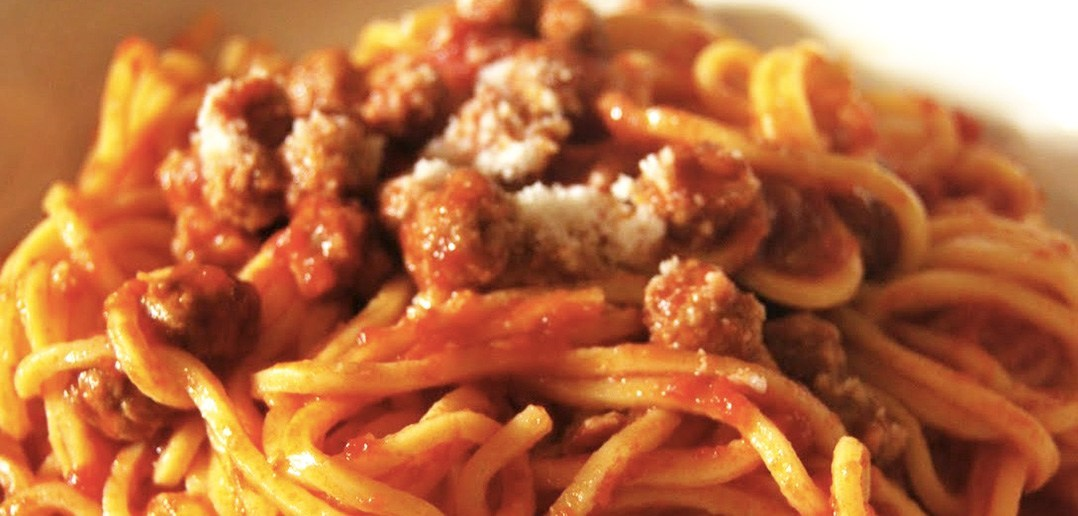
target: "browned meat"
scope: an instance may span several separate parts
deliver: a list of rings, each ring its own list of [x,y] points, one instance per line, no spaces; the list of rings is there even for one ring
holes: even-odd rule
[[[424,236],[401,234],[402,247],[411,242],[414,248],[405,247],[405,260],[419,267],[421,255],[432,252],[422,238],[446,238],[454,221],[465,226],[454,230],[458,236],[475,234],[471,227],[477,224],[488,243],[498,249],[496,267],[488,268],[479,283],[455,282],[446,288],[493,286],[501,287],[544,284],[559,280],[567,281],[601,277],[617,270],[651,270],[659,262],[665,226],[651,211],[621,200],[607,192],[583,185],[550,185],[535,183],[513,193],[505,193],[487,177],[478,176],[490,186],[483,186],[483,203],[494,202],[497,207],[489,210],[505,215],[497,217],[480,216],[478,222],[457,213],[457,208],[445,209],[439,204],[456,195],[445,191],[448,176],[464,173],[474,176],[478,173],[468,168],[457,170],[443,161],[425,159],[418,162],[411,173],[387,182],[381,193],[381,214],[387,225],[399,230],[409,224],[407,231],[425,231]],[[429,267],[423,266],[415,271],[424,271]],[[476,281],[481,277],[467,276]]]
[[[772,360],[762,341],[762,327],[765,316],[764,308],[752,294],[741,292],[719,267],[692,259],[670,258],[660,265],[660,274],[652,278],[646,286],[644,302],[645,320],[650,329],[651,342],[676,349],[703,350],[709,353],[731,356],[771,366]]]
[[[859,438],[868,447],[875,463],[886,464],[898,458],[905,449],[908,433],[888,412],[876,393],[848,371],[846,354],[841,344],[841,334],[833,324],[808,313],[798,313],[766,322],[764,333],[766,342],[780,368],[787,374],[809,387],[817,396],[837,414],[851,434]]]
[[[172,241],[172,252],[177,261],[183,263],[198,263],[218,266],[230,271],[238,270],[257,252],[259,244],[257,237],[216,219],[208,209],[202,206],[196,205],[184,208],[177,214],[175,224],[175,234]]]
[[[547,41],[566,47],[586,51],[595,49],[598,44],[598,18],[593,10],[584,2],[580,0],[546,0],[541,7],[538,20],[538,30],[540,37]]]
[[[292,181],[287,194],[288,205],[294,209],[301,198],[308,195],[323,195],[338,198],[355,194],[372,186],[375,182],[381,165],[383,139],[367,135],[363,127],[347,116],[328,114],[316,110],[307,117],[296,120],[292,133],[282,143],[281,155],[291,174]]]
[[[362,74],[352,66],[344,50],[335,48],[327,48],[310,53],[299,60],[290,70],[286,80],[287,93],[293,113],[297,116],[306,116],[316,110],[333,113],[352,113],[357,111],[363,94],[363,83]]]
[[[583,112],[580,71],[563,58],[540,47],[523,48],[515,54],[486,65],[480,70],[473,95],[451,118],[443,134],[430,142],[425,152],[428,157],[440,158],[459,166],[472,166],[486,175],[498,178],[501,182],[522,184],[536,179],[569,136],[572,128],[571,118]]]
[[[506,268],[510,253],[511,221],[514,216],[514,207],[508,197],[489,180],[473,169],[456,169],[448,175],[439,189],[428,191],[418,198],[411,213],[400,228],[400,241],[406,266],[419,286],[423,288],[453,289],[486,285],[495,280]]]
[[[835,376],[848,374],[845,353],[841,345],[841,333],[834,325],[807,312],[802,312],[769,321],[765,326],[765,339],[774,356],[784,373],[805,384],[811,384],[817,375],[826,374]]]
[[[791,185],[778,182],[768,182],[763,191],[769,208],[772,228],[761,250],[762,258],[774,266],[794,274],[809,275],[820,275],[825,274],[846,263],[850,256],[860,252],[857,241],[837,214],[833,204],[827,195],[820,191],[798,189]]]
[[[475,23],[457,16],[452,16],[442,24],[433,35],[428,45],[431,61],[445,85],[452,103],[459,103],[472,93],[478,69],[486,64],[508,55],[523,43],[522,33],[515,28],[506,26],[490,27]]]
[[[197,118],[196,151],[201,167],[203,197],[216,216],[250,232],[267,227],[284,215],[284,194],[289,178],[274,152],[289,132],[292,122],[288,102],[281,87],[272,79],[264,77],[251,77],[237,80],[225,79],[209,87]]]
[[[703,144],[694,147],[684,146],[668,146],[646,157],[640,164],[641,173],[635,184],[634,199],[649,206],[668,223],[672,237],[694,248],[711,241],[729,227],[760,196],[760,182],[745,162],[710,145]]]
[[[288,227],[275,241],[277,252],[283,255],[302,294],[312,298],[331,292],[346,290],[363,290],[362,286],[376,283],[386,274],[388,266],[382,256],[384,252],[374,237],[374,230],[368,215],[361,207],[356,204],[325,197],[308,197],[299,204]]]
[[[878,278],[889,271],[893,270],[894,260],[900,256],[901,235],[893,212],[882,203],[866,194],[844,196],[832,196],[830,200],[840,218],[858,240],[859,248],[867,276],[871,278]]]
[[[367,82],[369,93],[360,110],[363,121],[374,130],[399,138],[415,141],[421,141],[433,133],[443,121],[448,109],[446,87],[433,66],[412,56],[401,54],[373,67],[367,74]]]
[[[172,150],[163,160],[157,169],[157,178],[164,194],[165,199],[173,213],[178,213],[187,207],[202,204],[202,187],[203,183],[200,165],[197,158],[189,151]]]
[[[121,370],[116,362],[111,365],[91,368],[81,371],[65,391],[65,399],[73,405],[80,417],[108,438],[120,441],[140,441],[149,437],[165,424],[176,411],[155,402],[140,392]]]
[[[219,372],[243,355],[257,337],[260,315],[259,295],[254,287],[233,277],[219,267],[204,265],[179,265],[147,276],[147,289],[140,300],[151,329],[166,343],[187,350],[214,370]]]

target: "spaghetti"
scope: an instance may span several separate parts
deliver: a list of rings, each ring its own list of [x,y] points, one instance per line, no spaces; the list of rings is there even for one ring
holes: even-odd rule
[[[216,60],[206,57],[214,22],[201,20],[165,50],[133,38],[118,46],[105,87],[97,137],[76,184],[56,183],[44,199],[45,217],[8,256],[0,273],[0,491],[4,513],[130,514],[631,514],[665,512],[736,514],[1009,514],[1078,509],[1078,257],[1072,240],[1043,222],[1040,193],[1021,167],[989,146],[970,117],[912,93],[861,92],[843,64],[812,43],[765,50],[735,38],[681,2],[648,2],[602,19],[580,0],[461,0],[366,25],[352,50],[322,49],[294,61],[242,37],[224,41]]]

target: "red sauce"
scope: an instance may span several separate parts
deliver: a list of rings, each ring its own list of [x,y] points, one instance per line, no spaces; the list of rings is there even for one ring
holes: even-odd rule
[[[663,392],[663,396],[674,401],[684,410],[703,414],[733,426],[743,433],[748,430],[757,411],[752,402],[739,392],[731,382],[721,377],[683,375],[673,379]]]
[[[448,291],[463,288],[485,286],[496,280],[506,269],[514,240],[505,222],[513,216],[513,208],[507,196],[493,183],[475,170],[459,169],[448,176],[440,190],[423,194],[418,198],[412,215],[400,229],[400,242],[406,267],[421,289],[434,288]]]
[[[90,442],[94,449],[93,456],[98,457],[106,457],[110,459],[93,461],[85,467],[72,472],[65,479],[68,484],[92,499],[100,499],[103,492],[103,486],[110,473],[112,459],[118,450],[116,446],[101,440],[95,440]]]
[[[964,143],[974,143],[980,140],[983,132],[983,128],[981,122],[967,113],[956,109],[953,113],[953,119],[959,135],[961,139]]]
[[[811,108],[816,122],[827,138],[830,148],[838,152],[856,154],[872,147],[876,140],[876,124],[871,108],[854,89],[847,72],[843,67],[833,65],[817,55],[810,61],[808,75],[810,80],[816,83],[809,87]]]
[[[392,452],[386,449],[382,441],[370,434],[353,437],[346,445],[342,455],[346,460],[355,464],[372,463],[377,464],[389,461],[400,464],[378,475],[381,480],[392,487],[415,493],[415,489],[424,487],[424,480],[432,476],[441,476],[450,467],[460,461],[465,452],[473,447],[470,443],[453,438],[432,447],[423,454],[409,457],[402,461]]]
[[[457,17],[451,17],[432,40],[430,53],[431,63],[436,69],[448,88],[452,99],[462,99],[470,96],[477,72],[482,65],[511,54],[524,39],[524,35],[508,28],[495,28],[479,26]]]
[[[859,252],[859,244],[836,214],[828,199],[821,193],[799,190],[791,186],[775,183],[767,183],[764,190],[771,214],[772,230],[764,244],[764,257],[770,264],[789,273],[805,275],[823,275],[838,269],[853,255]]]
[[[187,206],[202,204],[202,194],[203,180],[198,160],[188,152],[173,152],[167,156],[157,170],[158,180],[164,194],[167,204],[175,213]]]
[[[339,288],[355,287],[359,277],[368,274],[376,276],[380,273],[372,262],[375,244],[371,238],[371,224],[367,213],[358,205],[342,203],[331,199],[314,196],[305,198],[297,208],[288,227],[277,236],[274,242],[275,258],[287,263],[302,294],[312,298]]]
[[[276,241],[276,256],[282,257],[292,271],[296,282],[302,292],[312,297],[316,296],[330,289],[335,282],[335,275],[332,268],[326,261],[321,259],[310,244],[310,235],[289,229],[282,233]]]
[[[495,301],[468,291],[456,292],[438,308],[401,324],[410,326],[415,342],[406,354],[406,358],[419,358],[452,348],[472,346],[497,340],[501,347],[521,350],[541,348],[545,349],[569,347],[579,342],[589,341],[589,331],[602,323],[607,316],[601,295],[595,295],[590,291],[568,291],[557,290],[549,292],[494,296]],[[370,333],[400,331],[394,328],[371,329],[359,338],[369,340],[378,338]]]
[[[107,468],[98,467],[96,464],[81,471],[75,471],[68,475],[66,479],[67,483],[85,495],[92,498],[99,498],[103,490],[103,486],[108,474]],[[100,463],[104,464],[104,460]]]
[[[357,436],[351,439],[346,443],[342,452],[342,456],[348,461],[356,463],[360,463],[380,455],[382,459],[386,458],[390,453],[383,445],[382,440],[371,434],[366,434]]]
[[[1061,237],[1050,236],[1043,244],[1032,249],[1031,253],[1034,258],[1038,260],[1048,260],[1072,257],[1076,252],[1074,245],[1066,239]]]

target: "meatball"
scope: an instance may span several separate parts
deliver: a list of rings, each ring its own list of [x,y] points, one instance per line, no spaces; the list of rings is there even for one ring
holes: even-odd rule
[[[82,419],[110,439],[127,442],[143,440],[151,436],[164,425],[175,410],[156,403],[141,392],[119,368],[119,364],[115,362],[109,365],[81,370],[65,392],[65,397]]]
[[[811,384],[813,379],[820,374],[836,376],[848,376],[845,352],[841,344],[841,333],[833,324],[807,312],[802,312],[768,321],[765,326],[766,341],[781,369],[793,378],[807,384]]]
[[[258,238],[213,217],[212,213],[205,207],[196,205],[184,208],[176,215],[175,232],[171,245],[172,254],[179,263],[199,263],[218,266],[230,271],[237,270],[256,254],[259,245]]]
[[[714,354],[727,355],[771,366],[773,362],[762,340],[762,327],[765,316],[764,307],[750,294],[741,292],[719,267],[692,259],[682,260],[675,257],[664,261],[660,266],[660,274],[652,278],[646,286],[644,303],[646,324],[650,327],[651,342],[676,349],[701,350]]]
[[[268,77],[251,77],[239,80],[225,79],[208,88],[198,115],[195,148],[201,167],[203,199],[218,217],[251,232],[266,228],[284,215],[284,192],[288,185],[288,176],[276,155],[275,150],[289,132],[292,123],[288,102],[281,87]]]
[[[582,50],[594,50],[598,45],[598,18],[593,10],[582,0],[545,0],[540,10],[537,26],[539,34],[544,40],[567,47]]]
[[[304,56],[290,70],[286,80],[287,94],[293,113],[299,116],[305,116],[317,110],[334,113],[350,113],[356,111],[363,94],[363,82],[361,73],[351,65],[344,49],[330,48],[315,51]]]
[[[441,158],[453,164],[474,166],[477,170],[508,184],[523,184],[538,178],[572,132],[572,118],[584,113],[581,69],[571,59],[540,47],[525,47],[512,55],[485,65],[479,72],[474,93],[450,119],[442,135],[430,141],[424,152],[427,157]]]
[[[468,96],[474,85],[478,69],[486,64],[510,54],[521,45],[521,33],[513,27],[505,26],[484,26],[455,15],[436,29],[427,47],[435,51],[430,53],[431,62],[445,85],[453,104],[457,104]]]
[[[668,146],[644,158],[639,165],[641,173],[635,184],[633,195],[638,202],[649,205],[661,217],[668,222],[672,236],[692,247],[701,246],[721,235],[760,195],[760,182],[745,162],[708,144],[693,146]]]
[[[305,296],[311,298],[334,292],[359,290],[366,291],[388,272],[383,250],[377,241],[373,225],[368,214],[357,204],[324,197],[309,197],[299,205],[288,227],[276,238],[275,245],[277,252],[289,266],[300,292]]]
[[[324,195],[337,198],[355,194],[374,185],[382,159],[382,138],[368,136],[362,126],[347,116],[328,114],[315,110],[308,117],[299,119],[295,122],[293,131],[283,142],[281,155],[291,174],[292,180],[287,193],[288,205],[294,209],[300,199],[307,194]]]
[[[257,338],[260,315],[259,296],[254,287],[233,277],[217,266],[182,264],[146,276],[147,288],[140,301],[153,331],[168,344],[187,350],[214,370],[220,372],[244,354]]]
[[[886,464],[900,457],[905,449],[908,438],[907,430],[890,414],[877,393],[848,371],[846,354],[841,342],[841,333],[834,325],[807,312],[803,312],[768,321],[765,326],[764,333],[767,344],[782,371],[809,387],[821,400],[837,414],[850,433],[862,441],[870,451],[874,461],[880,464]]]
[[[440,188],[426,193],[417,202],[413,212],[400,229],[400,238],[406,267],[421,288],[437,288],[449,290],[487,285],[495,280],[506,268],[510,257],[509,232],[512,225],[506,222],[514,217],[514,206],[509,198],[488,179],[472,169],[458,169],[451,173]]]
[[[447,89],[434,67],[409,55],[401,54],[371,68],[367,77],[369,93],[361,108],[361,115],[365,123],[374,129],[394,137],[415,141],[422,140],[434,132],[442,122],[448,109]]]
[[[173,213],[178,213],[187,207],[202,204],[202,188],[203,183],[199,161],[190,151],[173,150],[166,156],[158,167],[157,178],[163,192],[166,202]]]

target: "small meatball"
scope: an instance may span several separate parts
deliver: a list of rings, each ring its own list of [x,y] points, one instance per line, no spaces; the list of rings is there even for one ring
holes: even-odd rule
[[[327,198],[310,197],[304,200],[298,207],[288,227],[276,238],[275,245],[277,251],[287,262],[301,293],[306,297],[313,298],[330,292],[364,290],[361,286],[376,283],[388,271],[380,256],[382,250],[373,236],[374,231],[369,216],[360,206]]]
[[[379,193],[380,214],[384,224],[392,230],[397,230],[407,219],[412,218],[417,201],[428,192],[438,189],[443,185],[446,178],[456,169],[443,160],[421,158],[414,163],[411,173],[404,174],[384,182]]]
[[[284,215],[284,192],[288,184],[288,176],[274,152],[290,131],[292,122],[287,100],[280,86],[268,77],[251,77],[238,80],[225,79],[209,87],[197,117],[196,150],[200,162],[203,181],[202,193],[206,202],[218,217],[251,232],[266,228]]]
[[[316,110],[309,117],[299,119],[295,122],[293,131],[282,144],[281,155],[292,175],[292,182],[288,189],[287,198],[289,206],[294,209],[301,198],[312,194],[340,198],[353,195],[371,187],[375,183],[382,160],[383,139],[367,135],[363,127],[349,117],[341,115],[329,115]]]
[[[341,49],[331,48],[316,51],[306,55],[291,68],[287,77],[286,84],[287,93],[293,113],[298,116],[305,116],[317,110],[332,113],[348,113],[356,111],[363,93],[363,82],[361,73],[352,66],[345,51]]]
[[[120,369],[118,363],[114,362],[109,365],[81,370],[65,392],[65,399],[72,404],[81,418],[110,439],[128,442],[145,440],[161,428],[176,411],[153,401],[141,392]]]
[[[399,54],[372,68],[367,75],[369,93],[362,105],[360,112],[365,123],[375,130],[395,137],[413,141],[418,141],[426,138],[433,133],[442,122],[447,110],[447,89],[433,66],[406,54]]]
[[[807,312],[803,312],[768,321],[765,325],[765,339],[774,357],[784,373],[805,384],[811,384],[813,379],[820,374],[843,376],[847,374],[846,354],[841,345],[841,333],[834,325]]]
[[[458,169],[449,175],[440,189],[429,192],[418,199],[412,215],[400,228],[400,241],[406,266],[420,288],[449,290],[478,287],[490,284],[506,269],[513,239],[511,232],[514,207],[506,195],[485,177],[472,169]]]
[[[593,10],[584,2],[580,0],[546,0],[541,7],[538,22],[538,32],[542,39],[569,48],[586,51],[595,49],[598,45],[598,18]]]
[[[159,166],[157,172],[158,182],[162,189],[166,202],[173,213],[178,213],[187,207],[202,204],[202,196],[201,192],[203,183],[200,166],[197,158],[189,151],[172,150],[164,159]]]
[[[887,410],[875,391],[847,371],[847,356],[841,344],[841,333],[834,325],[809,313],[798,313],[766,322],[764,332],[765,340],[781,370],[810,388],[822,401],[836,413],[851,434],[859,438],[870,451],[874,462],[886,465],[902,455],[908,440],[908,432]]]
[[[482,26],[454,15],[439,27],[428,43],[431,61],[449,92],[450,102],[455,105],[464,100],[474,89],[477,71],[485,65],[510,54],[521,45],[524,35],[514,28],[501,26],[496,27]]]
[[[877,279],[893,269],[895,261],[901,254],[902,237],[894,213],[883,203],[863,192],[845,196],[830,196],[830,200],[840,218],[856,238],[867,277]]]
[[[859,242],[848,228],[847,223],[840,218],[829,195],[822,191],[803,189],[776,181],[769,181],[762,191],[768,207],[771,221],[771,230],[762,246],[760,256],[763,260],[790,273],[805,275],[821,275],[829,273],[848,261],[850,257],[861,253]]]
[[[640,162],[640,175],[636,182],[632,195],[638,202],[649,205],[670,225],[671,236],[691,248],[696,248],[711,242],[733,223],[760,196],[760,182],[744,161],[704,143],[695,147],[681,146],[666,146],[656,153],[650,154]]]
[[[291,131],[292,116],[287,97],[281,85],[270,77],[255,76],[238,79],[225,79],[208,86],[196,119],[196,128],[201,132],[210,131],[212,136],[217,136],[221,133],[249,138],[262,147],[275,149]]]
[[[460,166],[470,165],[485,174],[506,183],[520,183],[537,179],[572,131],[571,117],[583,113],[578,71],[564,60],[548,55],[523,50],[516,55],[499,60],[484,67],[480,72],[474,94],[450,120],[443,134],[431,142],[425,150],[425,156],[441,158]]]
[[[288,184],[286,175],[276,158],[262,149],[245,142],[233,147],[234,155],[225,159],[226,163],[217,160],[203,161],[212,164],[206,168],[206,180],[203,191],[208,204],[214,211],[215,215],[250,232],[255,232],[270,226],[284,215],[284,193]]]
[[[727,355],[770,366],[774,364],[762,340],[762,327],[765,316],[764,308],[753,295],[741,292],[719,267],[692,259],[682,260],[675,257],[664,261],[660,266],[660,274],[652,278],[646,286],[644,302],[645,320],[649,327],[652,343],[676,349],[701,350],[714,354]]]
[[[234,278],[217,266],[182,264],[146,275],[147,289],[140,300],[151,329],[166,343],[186,350],[219,373],[241,357],[257,338],[260,315],[259,294],[252,285]]]
[[[258,252],[259,238],[236,227],[216,219],[206,207],[196,205],[184,208],[176,215],[175,232],[171,245],[172,254],[179,263],[198,263],[218,266],[229,271],[236,271]]]

